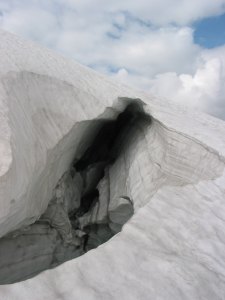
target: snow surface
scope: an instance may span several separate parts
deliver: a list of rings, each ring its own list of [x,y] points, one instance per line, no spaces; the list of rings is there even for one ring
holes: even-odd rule
[[[146,104],[143,109],[153,117],[153,123],[147,128],[137,128],[132,138],[128,140],[128,150],[117,161],[110,172],[121,174],[121,178],[112,175],[113,184],[120,194],[128,194],[134,203],[135,214],[123,228],[122,232],[116,235],[106,243],[82,256],[67,262],[54,269],[46,271],[31,279],[11,285],[0,286],[0,299],[7,300],[18,299],[69,299],[211,299],[225,299],[225,170],[225,123],[207,115],[200,114],[169,102],[119,84],[85,67],[70,61],[49,50],[0,30],[1,39],[0,48],[0,203],[0,236],[27,224],[31,224],[45,211],[55,186],[62,175],[68,168],[74,156],[74,148],[78,153],[83,151],[80,141],[93,119],[111,118],[117,113],[123,110],[128,102],[138,98]]]

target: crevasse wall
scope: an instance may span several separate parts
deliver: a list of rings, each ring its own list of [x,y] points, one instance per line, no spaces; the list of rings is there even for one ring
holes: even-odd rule
[[[4,207],[1,211],[1,227],[0,232],[1,236],[13,230],[32,223],[44,212],[52,196],[52,191],[65,171],[69,169],[71,163],[75,156],[79,156],[86,147],[80,143],[84,140],[84,134],[89,140],[99,126],[98,119],[114,117],[133,99],[123,98],[113,106],[108,116],[97,114],[96,103],[100,100],[89,94],[85,90],[81,91],[74,86],[54,78],[24,71],[19,73],[11,72],[2,80],[7,96],[9,123],[11,134],[12,163],[1,184],[1,189],[4,199]],[[161,186],[166,184],[179,185],[197,182],[201,180],[215,178],[222,172],[223,164],[218,155],[195,140],[178,132],[167,129],[162,123],[153,118],[152,125],[140,124],[132,129],[132,133],[126,137],[126,153],[122,154],[110,170],[110,179],[111,185],[115,190],[115,198],[121,195],[129,195],[134,202],[135,209],[144,205],[150,200],[152,196]],[[88,110],[96,111],[94,117],[89,117]],[[119,180],[113,173],[121,175]]]

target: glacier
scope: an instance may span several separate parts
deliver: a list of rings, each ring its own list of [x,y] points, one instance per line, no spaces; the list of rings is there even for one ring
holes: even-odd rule
[[[4,31],[0,31],[1,38],[0,51],[0,238],[0,299],[8,300],[17,299],[128,299],[225,299],[225,235],[224,231],[225,217],[225,122],[210,116],[153,96],[115,82],[105,76],[75,62],[66,59],[57,53]],[[88,252],[79,246],[84,242],[83,226],[96,227],[102,239],[98,244],[95,236]],[[123,129],[117,135],[116,141],[105,142],[114,131],[103,129],[114,125],[132,107]],[[73,219],[74,211],[79,211],[83,194],[87,202],[79,216]],[[89,192],[97,190],[97,194],[91,193],[91,205],[87,204]],[[81,229],[76,229],[78,219]],[[92,202],[97,197],[98,201]]]

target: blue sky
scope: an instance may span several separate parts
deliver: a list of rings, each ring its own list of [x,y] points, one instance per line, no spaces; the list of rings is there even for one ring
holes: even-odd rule
[[[195,29],[194,38],[195,42],[203,47],[210,48],[221,46],[225,44],[225,14],[222,14],[222,15],[206,18],[195,23],[193,27]]]
[[[136,0],[116,0],[112,1],[98,0],[0,0],[0,26],[4,29],[41,44],[109,76],[113,79],[165,98],[169,98],[178,103],[182,103],[189,106],[225,119],[225,4],[225,0]]]

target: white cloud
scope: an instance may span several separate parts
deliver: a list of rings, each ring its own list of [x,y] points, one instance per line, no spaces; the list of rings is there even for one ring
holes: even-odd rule
[[[57,48],[68,56],[73,57],[85,64],[92,65],[96,68],[102,68],[103,65],[112,67],[115,69],[125,68],[136,74],[141,74],[150,77],[158,73],[164,72],[175,71],[179,73],[184,72],[193,72],[197,63],[196,59],[201,48],[193,44],[191,28],[182,28],[172,27],[150,30],[147,28],[142,28],[137,24],[126,31],[122,33],[120,39],[110,39],[104,32],[104,27],[92,28],[85,32],[81,30],[66,31],[58,37]],[[109,27],[107,32],[111,32]]]
[[[225,119],[225,46],[216,49],[204,51],[204,49],[200,54],[199,63],[198,67],[193,75],[184,73],[179,75],[174,72],[170,72],[158,74],[152,79],[141,76],[139,78],[130,74],[125,70],[121,69],[115,76],[116,79],[125,83],[131,83],[138,82],[140,87],[149,91],[161,97],[169,98],[178,103],[192,106],[193,108],[201,110],[218,117]]]
[[[50,44],[52,37],[55,33],[55,28],[57,28],[57,21],[55,17],[47,11],[40,9],[32,10],[34,9],[28,9],[24,10],[20,9],[22,10],[17,10],[7,14],[4,20],[4,25],[3,27],[10,31],[15,32],[22,33],[23,36],[39,41],[46,44]]]
[[[178,75],[174,73],[170,73],[158,75],[152,81],[150,90],[153,92],[162,96],[169,97],[175,101],[182,103],[190,104],[193,108],[198,108],[206,112],[220,117],[225,118],[225,85],[224,87],[225,79],[225,47],[221,47],[220,50],[222,58],[218,56],[213,56],[213,50],[209,51],[207,55],[206,55],[203,50],[202,57],[203,62],[197,69],[194,75],[186,74]]]
[[[175,23],[179,25],[186,25],[201,18],[212,16],[219,14],[223,11],[225,11],[225,0],[219,0],[214,1],[210,0],[158,0],[122,0],[107,1],[103,0],[82,0],[84,1],[76,0],[59,0],[57,1],[68,5],[76,9],[81,13],[85,12],[88,14],[90,13],[95,15],[101,12],[109,12],[114,13],[120,11],[126,11],[142,20],[149,21],[154,24],[163,26],[171,23]]]
[[[100,71],[106,73],[120,81],[145,89],[178,102],[182,102],[216,115],[225,119],[225,92],[224,88],[225,72],[225,47],[212,50],[206,50],[195,44],[193,40],[193,30],[190,26],[192,22],[208,16],[213,16],[225,12],[225,0],[191,0],[187,1],[181,0],[126,0],[120,1],[88,0],[0,0],[0,23],[3,28],[39,42]]]

